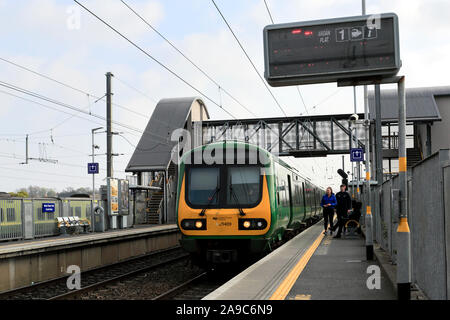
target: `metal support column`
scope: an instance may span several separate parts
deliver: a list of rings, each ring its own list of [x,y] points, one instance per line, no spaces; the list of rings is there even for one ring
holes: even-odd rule
[[[93,188],[92,193],[91,212],[91,223],[92,231],[94,231],[94,213],[95,203],[94,205],[95,199],[95,173],[93,173],[92,176],[92,184]],[[104,127],[99,127],[91,130],[92,146],[92,163],[95,163],[95,152],[96,146],[94,142],[94,137],[95,131],[102,129]]]
[[[408,223],[407,202],[407,165],[406,142],[406,110],[405,87],[405,78],[403,76],[398,83],[399,115],[399,146],[398,150],[399,168],[400,211],[399,218],[399,224],[397,230],[397,291],[399,300],[409,300],[411,296],[411,265],[410,242],[410,231]]]
[[[112,102],[111,81],[111,77],[114,75],[110,72],[106,72],[106,110],[107,132],[107,177],[113,177],[113,172],[112,151]]]
[[[371,181],[370,150],[370,131],[369,133],[370,125],[368,105],[368,95],[367,88],[368,87],[364,86],[364,109],[365,117],[364,115],[365,123],[364,121],[365,133],[365,163],[366,177],[365,181],[366,197],[365,231],[366,257],[367,260],[373,260],[373,231],[372,222],[373,224],[372,215],[371,192],[370,179]]]
[[[381,117],[381,105],[380,88],[380,84],[375,84],[375,103],[376,111],[375,122],[376,126],[375,130],[376,136],[376,177],[378,182],[378,186],[381,186],[383,179],[383,171],[382,148],[382,140]]]
[[[427,134],[426,146],[427,150],[427,157],[431,156],[432,150],[431,133],[431,124],[429,123],[426,124]]]

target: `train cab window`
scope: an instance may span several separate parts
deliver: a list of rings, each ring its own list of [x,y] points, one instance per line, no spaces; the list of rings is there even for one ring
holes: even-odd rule
[[[252,206],[257,204],[260,199],[261,187],[260,189],[261,178],[260,167],[238,166],[240,167],[229,167],[228,170],[227,179],[228,183],[226,200],[228,205]]]
[[[213,168],[203,167],[197,168],[193,167],[189,169],[188,190],[188,200],[191,204],[196,205],[217,205],[219,196],[218,192],[220,180],[220,172],[219,168]]]

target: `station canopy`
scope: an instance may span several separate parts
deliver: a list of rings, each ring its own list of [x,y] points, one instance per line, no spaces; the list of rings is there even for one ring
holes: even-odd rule
[[[158,102],[152,115],[128,164],[125,170],[127,172],[138,172],[161,171],[167,169],[171,158],[171,153],[173,148],[177,143],[177,141],[171,141],[172,132],[177,129],[184,128],[191,132],[191,125],[193,121],[200,121],[209,119],[209,114],[203,101],[197,97],[177,98],[163,99]]]
[[[442,86],[440,87],[432,87],[410,88],[406,89],[406,116],[408,122],[428,122],[441,121],[441,117],[435,100],[435,96],[450,95],[450,86]],[[398,98],[397,90],[381,90],[381,109],[382,121],[383,123],[396,122],[398,121]],[[368,95],[370,117],[373,121],[375,117],[375,101],[374,92],[370,91]]]

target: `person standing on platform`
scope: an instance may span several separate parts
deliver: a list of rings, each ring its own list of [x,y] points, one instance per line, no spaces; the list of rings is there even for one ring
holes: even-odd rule
[[[337,193],[335,197],[336,197],[337,203],[336,210],[338,222],[335,226],[331,228],[332,232],[336,231],[336,227],[339,227],[337,235],[333,238],[340,238],[344,223],[344,220],[350,212],[352,207],[352,201],[350,196],[348,192],[346,192],[346,187],[343,183],[340,187],[340,192]]]
[[[328,226],[328,222],[330,225],[330,234],[332,234],[333,225],[334,211],[336,204],[337,206],[337,201],[335,196],[332,191],[332,187],[328,187],[326,190],[326,194],[322,196],[321,205],[323,207],[324,227],[324,234],[326,234]]]

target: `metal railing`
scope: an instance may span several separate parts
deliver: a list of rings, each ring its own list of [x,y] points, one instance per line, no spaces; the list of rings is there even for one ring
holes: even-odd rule
[[[48,236],[58,235],[59,231],[57,227],[57,217],[70,216],[78,216],[83,219],[91,220],[91,199],[84,199],[68,198],[64,199],[54,198],[6,198],[0,200],[0,240],[29,239]],[[43,203],[50,204],[54,204],[54,212],[46,212],[43,209]]]
[[[408,183],[408,211],[410,219],[411,241],[412,281],[417,284],[430,299],[450,299],[450,251],[446,248],[450,248],[450,150],[446,149],[432,155],[410,169]],[[374,238],[381,248],[390,255],[393,264],[397,263],[397,250],[401,250],[397,245],[397,230],[399,219],[399,204],[400,198],[398,176],[393,176],[379,187],[372,187],[373,201],[375,208],[373,212],[373,232]],[[379,193],[379,203],[375,201],[375,192]]]

